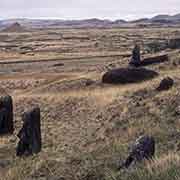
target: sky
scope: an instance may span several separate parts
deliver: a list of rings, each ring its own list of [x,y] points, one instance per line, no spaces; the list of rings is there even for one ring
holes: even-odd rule
[[[180,13],[180,0],[121,0],[0,0],[0,19],[15,18],[28,18],[51,19],[83,19],[92,18],[109,19],[113,20],[118,19],[123,19],[130,20],[147,17],[151,17],[158,14],[168,14],[172,15],[175,14]]]

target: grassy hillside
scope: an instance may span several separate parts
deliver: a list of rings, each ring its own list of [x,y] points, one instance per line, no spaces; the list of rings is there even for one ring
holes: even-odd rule
[[[171,49],[167,48],[155,53],[150,52],[145,49],[146,45],[150,42],[165,41],[169,38],[179,37],[180,33],[179,29],[141,29],[137,30],[127,29],[110,29],[102,30],[91,29],[87,30],[62,30],[62,38],[57,39],[57,34],[61,30],[55,30],[55,32],[50,34],[45,30],[41,32],[33,32],[33,36],[24,33],[14,34],[8,34],[8,38],[1,42],[3,47],[5,43],[7,48],[12,42],[18,47],[12,47],[9,49],[1,49],[0,53],[1,63],[0,69],[2,74],[0,78],[0,87],[13,96],[14,101],[15,121],[15,132],[13,136],[5,136],[0,138],[0,179],[5,180],[43,180],[148,180],[175,180],[180,179],[180,144],[179,140],[180,134],[180,96],[179,92],[180,88],[180,51],[177,49]],[[134,40],[143,40],[142,45],[142,51],[143,57],[155,56],[161,54],[168,54],[170,61],[160,64],[151,65],[146,67],[156,71],[160,74],[157,78],[139,83],[123,85],[106,85],[101,83],[101,78],[104,72],[115,67],[125,67],[128,63],[129,56]],[[42,152],[31,157],[16,158],[15,154],[15,149],[18,141],[17,134],[22,125],[21,118],[21,114],[27,109],[37,104],[41,107],[42,135],[43,146]],[[129,147],[136,138],[144,134],[148,134],[154,136],[156,143],[156,154],[153,162],[143,162],[140,164],[134,164],[130,169],[124,170],[118,170],[118,166],[127,156],[129,151]],[[169,76],[174,79],[175,83],[172,89],[162,92],[155,91],[162,78]],[[30,47],[37,47],[37,50],[32,50],[22,54],[21,49],[22,45]],[[34,62],[25,62],[37,59],[38,63]],[[92,84],[88,85],[87,80],[92,80]],[[18,63],[12,63],[12,61],[23,61]],[[62,63],[65,65],[57,66],[58,63]],[[89,37],[82,39],[81,35]],[[38,61],[43,58],[48,61]],[[4,31],[0,37],[5,35]],[[94,46],[98,43],[97,47]]]

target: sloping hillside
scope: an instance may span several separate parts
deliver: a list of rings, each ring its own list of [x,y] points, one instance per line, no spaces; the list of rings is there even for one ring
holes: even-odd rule
[[[180,51],[178,46],[172,49],[166,46],[163,49],[148,45],[153,42],[157,46],[164,44],[169,37],[179,38],[180,30],[175,28],[157,29],[140,29],[97,29],[45,30],[27,33],[0,33],[2,36],[7,35],[1,43],[0,87],[12,96],[14,101],[15,131],[12,136],[3,136],[0,140],[0,179],[5,180],[39,180],[43,179],[54,180],[133,180],[140,180],[144,179],[151,180],[176,180],[180,178],[179,170],[180,156],[180,144],[179,140],[180,132],[180,103],[180,77]],[[148,57],[158,57],[162,54],[168,54],[168,60],[161,63],[151,64],[145,67],[160,73],[156,78],[138,83],[122,85],[111,85],[102,83],[102,75],[110,69],[127,66],[133,46],[133,41],[142,40],[141,45],[142,59],[148,59]],[[18,139],[17,135],[22,125],[21,114],[34,105],[39,105],[41,110],[42,150],[39,154],[32,156],[19,158],[15,156]],[[118,170],[119,164],[128,156],[129,148],[136,138],[144,134],[148,134],[154,136],[156,143],[155,159],[151,162],[144,161],[139,164],[135,164],[128,169]],[[176,82],[170,90],[160,92],[156,90],[163,78],[169,76]]]

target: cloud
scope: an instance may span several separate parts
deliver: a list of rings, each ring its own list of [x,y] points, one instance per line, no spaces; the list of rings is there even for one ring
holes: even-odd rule
[[[141,0],[125,0],[127,1],[121,0],[28,0],[0,0],[0,18],[22,18],[26,17],[31,18],[50,18],[73,19],[79,19],[96,17],[99,18],[103,18],[118,19],[125,18],[132,19],[138,17],[142,17],[151,16],[155,14],[163,13],[168,14],[173,14],[180,13],[180,0],[153,0],[149,1]]]

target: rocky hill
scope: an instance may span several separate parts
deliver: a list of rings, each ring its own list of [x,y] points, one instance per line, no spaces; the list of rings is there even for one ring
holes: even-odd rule
[[[22,25],[27,27],[38,28],[60,27],[61,28],[81,28],[90,27],[88,28],[94,27],[98,28],[107,27],[119,27],[130,26],[140,24],[149,24],[147,25],[155,24],[162,25],[166,24],[171,25],[179,25],[180,23],[180,13],[172,16],[164,14],[166,15],[161,14],[163,15],[158,15],[152,18],[143,18],[131,21],[121,20],[123,19],[115,20],[115,21],[104,19],[105,20],[95,18],[91,19],[77,20],[64,20],[56,19],[52,20],[32,19],[13,19],[1,20],[0,23],[0,28],[5,27],[6,27],[17,22]]]
[[[25,27],[23,27],[20,23],[16,22],[12,24],[2,30],[4,32],[22,32],[26,31]]]

